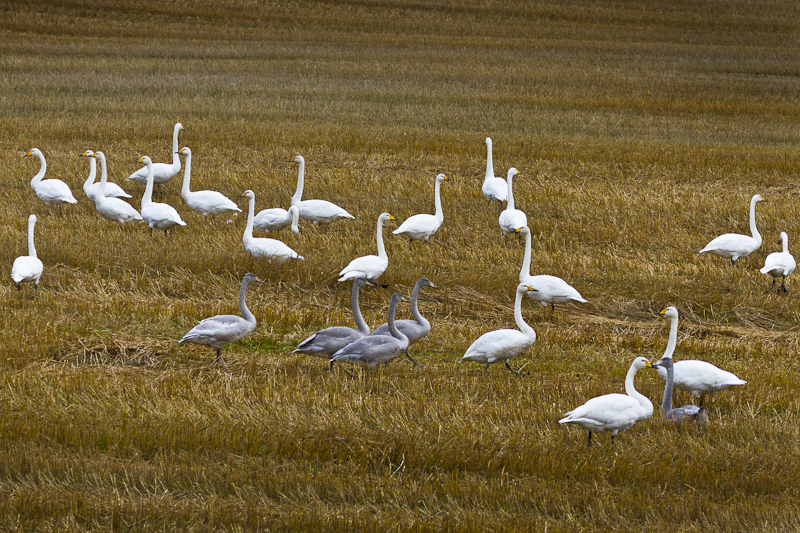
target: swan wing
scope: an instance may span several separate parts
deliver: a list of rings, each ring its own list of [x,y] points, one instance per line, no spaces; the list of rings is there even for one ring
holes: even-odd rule
[[[339,274],[339,282],[359,277],[364,277],[373,280],[379,277],[388,267],[388,259],[385,260],[376,255],[369,255],[353,259]]]
[[[339,350],[332,356],[331,361],[344,361],[369,366],[379,363],[387,362],[397,357],[403,353],[408,345],[393,336],[365,336],[344,347]]]
[[[764,267],[760,269],[760,272],[764,274],[770,274],[776,277],[785,275],[786,276],[790,275],[796,268],[796,261],[790,252],[775,252],[770,254],[769,254],[765,260]]]
[[[344,218],[354,219],[355,217],[345,210],[337,205],[331,202],[323,200],[303,200],[297,204],[299,211],[299,216],[304,219],[314,222],[332,222],[339,219]]]
[[[743,385],[747,383],[732,373],[721,369],[710,363],[698,360],[682,360],[674,363],[674,387],[698,395],[707,392],[719,391],[735,385]],[[666,382],[666,369],[658,367],[657,371],[660,378]]]
[[[473,342],[459,362],[466,361],[475,361],[489,363],[510,359],[519,355],[526,349],[533,344],[535,338],[532,338],[518,330],[510,329],[501,329],[485,333]]]
[[[48,205],[52,203],[63,203],[76,204],[77,202],[72,193],[68,185],[63,181],[56,179],[47,179],[31,185],[39,198]]]
[[[178,160],[177,164],[157,163],[152,163],[154,178],[154,184],[159,184],[167,182],[180,172],[180,160]],[[137,181],[146,185],[148,172],[147,166],[141,168],[126,178],[126,181],[129,180]]]
[[[283,242],[275,239],[267,238],[252,238],[245,242],[245,249],[255,257],[262,257],[275,259],[280,261],[284,261],[291,258],[296,259],[303,260],[304,258]]]
[[[709,252],[722,257],[735,260],[741,257],[745,257],[760,247],[762,241],[746,235],[729,233],[718,236],[707,244],[699,253]]]
[[[234,315],[218,315],[204,319],[182,337],[179,341],[179,343],[187,342],[208,345],[215,347],[221,347],[222,345],[234,342],[242,338],[254,330],[256,325],[255,321],[249,322],[240,316]]]
[[[395,325],[399,331],[405,335],[409,340],[409,344],[414,344],[426,336],[430,331],[430,324],[421,324],[414,320],[403,319],[405,320],[395,320]],[[389,330],[388,323],[384,323],[373,331],[370,335],[392,335]]]
[[[204,215],[225,213],[227,211],[233,211],[242,212],[236,203],[231,200],[221,193],[209,190],[198,191],[190,192],[183,196],[185,203],[193,210],[199,212]]]
[[[105,218],[122,223],[134,220],[142,220],[140,213],[128,203],[120,199],[107,197],[101,198],[95,197],[95,206],[98,213]]]
[[[520,282],[528,285],[535,289],[535,292],[527,292],[531,298],[544,304],[551,303],[565,303],[569,301],[575,301],[583,303],[587,302],[576,289],[561,278],[550,275],[544,275],[528,276],[520,275]]]
[[[300,343],[292,353],[300,353],[328,358],[341,349],[364,336],[364,335],[357,330],[347,327],[330,327],[315,333]]]
[[[484,181],[482,188],[482,192],[489,201],[507,201],[507,183],[506,179],[498,177],[487,177]]]
[[[162,203],[151,202],[143,207],[141,211],[141,215],[151,228],[167,229],[176,225],[186,226],[186,224],[181,218],[177,211],[170,205]]]
[[[264,231],[279,231],[287,227],[291,224],[291,218],[287,210],[280,208],[272,208],[263,210],[256,214],[254,218],[254,228]]]
[[[623,394],[613,393],[589,399],[589,401],[567,413],[559,422],[563,424],[570,423],[575,423],[588,430],[596,432],[610,430],[615,432],[630,428],[636,421],[649,417],[639,402],[630,396]]]
[[[437,231],[442,224],[434,215],[428,214],[417,214],[408,218],[395,230],[391,233],[398,235],[405,234],[412,240],[417,240],[423,238],[427,239]]]

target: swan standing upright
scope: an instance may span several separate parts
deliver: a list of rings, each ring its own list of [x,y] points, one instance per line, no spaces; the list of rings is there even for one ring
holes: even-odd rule
[[[183,147],[178,153],[186,158],[184,170],[184,175],[181,192],[181,196],[186,204],[193,210],[206,216],[210,214],[214,215],[232,211],[241,212],[241,209],[235,203],[220,192],[210,190],[190,191],[192,151],[187,147]]]
[[[768,274],[773,278],[772,285],[774,287],[775,282],[778,278],[782,278],[782,283],[779,289],[783,289],[784,292],[788,292],[785,286],[785,279],[796,270],[796,263],[795,259],[788,249],[788,236],[786,232],[781,232],[780,237],[782,244],[782,252],[774,252],[769,254],[765,260],[764,266],[759,270],[763,274]]]
[[[427,242],[429,238],[441,227],[444,218],[442,208],[440,196],[440,187],[442,182],[450,180],[445,174],[438,174],[435,180],[435,215],[425,214],[420,214],[414,215],[406,219],[397,229],[392,232],[396,235],[405,235],[409,238],[409,242],[416,240],[423,239]]]
[[[180,131],[184,130],[182,123],[176,123],[173,129],[172,158],[172,163],[153,163],[154,184],[160,185],[170,180],[180,172],[181,164],[178,146],[178,136]],[[148,169],[146,166],[141,168],[126,178],[126,180],[134,180],[146,185],[148,173]]]
[[[527,226],[527,217],[523,211],[516,209],[513,194],[513,187],[512,183],[513,177],[519,173],[516,168],[512,167],[508,172],[507,177],[507,204],[506,209],[501,212],[498,220],[500,227],[504,234],[513,233],[523,227]]]
[[[531,298],[539,302],[544,306],[550,304],[553,311],[556,303],[562,304],[571,301],[583,303],[587,302],[576,289],[561,278],[550,275],[530,275],[530,270],[532,238],[529,228],[526,226],[516,231],[525,236],[525,250],[523,262],[519,275],[519,283],[525,283],[534,287],[535,291],[528,294]]]
[[[509,359],[517,356],[535,343],[536,334],[533,328],[526,323],[522,315],[521,308],[522,297],[528,291],[536,290],[524,283],[517,285],[514,309],[514,316],[516,324],[519,330],[509,329],[501,329],[485,333],[472,343],[464,355],[458,362],[473,361],[484,364],[486,372],[490,365],[496,362],[503,361],[508,369],[515,374],[519,374],[509,365]]]
[[[39,171],[30,182],[30,185],[38,197],[47,205],[55,204],[56,205],[65,203],[72,204],[78,203],[67,184],[61,180],[57,179],[51,179],[43,180],[47,169],[47,164],[43,153],[37,148],[32,148],[22,157],[36,156],[39,158],[41,166]]]
[[[153,228],[163,229],[166,235],[168,230],[176,225],[187,226],[175,208],[165,203],[152,202],[152,193],[154,182],[153,165],[151,159],[147,156],[143,156],[136,162],[145,164],[148,171],[147,184],[141,202],[141,216],[150,227],[152,232]]]
[[[411,311],[414,319],[395,320],[395,325],[409,340],[409,347],[423,338],[431,331],[431,323],[419,312],[418,305],[418,296],[422,287],[438,288],[427,277],[421,277],[417,281],[414,287],[411,298]],[[376,328],[372,335],[391,335],[388,322]],[[416,367],[418,363],[410,355],[407,348],[405,354]]]
[[[733,266],[739,258],[747,256],[760,247],[762,243],[762,237],[758,231],[756,225],[755,209],[758,202],[765,201],[760,194],[756,194],[751,198],[750,207],[750,229],[752,236],[729,233],[718,236],[708,243],[699,253],[710,252],[721,257],[730,259]]]
[[[693,405],[687,405],[677,408],[673,408],[672,400],[674,377],[674,365],[671,357],[662,357],[662,359],[653,365],[655,369],[664,368],[667,374],[662,405],[661,404],[662,417],[666,420],[679,423],[692,421],[700,424],[704,424],[708,422],[708,411],[706,407],[701,407]]]
[[[634,384],[635,374],[641,369],[654,367],[645,357],[637,357],[632,363],[626,376],[625,385],[626,394],[612,393],[593,398],[582,405],[565,414],[564,418],[560,419],[558,423],[565,424],[574,423],[588,431],[588,446],[591,446],[592,434],[605,431],[610,431],[612,444],[617,433],[629,428],[637,422],[651,417],[653,412],[653,406],[650,400],[635,389]]]
[[[385,212],[378,216],[377,225],[376,239],[378,251],[378,255],[369,255],[356,258],[351,261],[339,274],[339,282],[351,279],[362,277],[374,282],[388,267],[388,257],[385,250],[382,227],[385,221],[396,220],[391,214]]]
[[[96,194],[100,187],[100,183],[95,183],[97,161],[97,157],[90,157],[95,153],[91,150],[86,150],[78,157],[86,157],[89,159],[90,167],[89,175],[83,185],[84,194],[94,203]],[[110,182],[106,182],[104,195],[108,197],[123,198],[131,198],[131,195],[127,194],[121,187],[114,183]],[[102,164],[101,175],[106,175],[106,171],[105,164]]]
[[[107,177],[105,172],[102,172],[100,185],[95,196],[95,207],[97,212],[106,219],[123,223],[134,220],[142,220],[142,217],[138,211],[129,204],[121,199],[105,195],[105,189],[107,185]],[[106,164],[103,152],[98,151],[88,156],[100,160],[101,169],[104,169]]]
[[[35,289],[33,299],[38,292],[38,286],[40,278],[43,272],[43,265],[42,260],[38,259],[34,243],[34,228],[37,221],[36,215],[32,214],[28,217],[28,255],[16,257],[12,265],[11,276],[16,285],[18,290],[21,290],[20,282],[33,281]]]
[[[506,181],[501,177],[494,176],[492,149],[492,139],[486,136],[485,143],[487,150],[487,156],[485,177],[482,187],[482,192],[490,203],[493,201],[502,202],[507,201],[508,197],[508,190]]]
[[[314,223],[330,223],[343,218],[352,219],[356,218],[344,209],[329,201],[313,199],[311,200],[302,200],[304,184],[304,176],[305,162],[303,156],[297,155],[291,162],[297,162],[299,166],[296,192],[291,199],[291,205],[296,205],[299,209],[299,216]]]
[[[254,207],[255,197],[253,190],[247,190],[241,196],[247,198],[249,202],[247,224],[243,236],[243,242],[245,250],[255,257],[264,257],[282,263],[289,259],[296,259],[303,260],[304,258],[288,246],[281,241],[269,238],[257,238],[253,237],[254,214],[255,206]]]
[[[263,210],[257,213],[254,218],[254,228],[264,232],[277,231],[290,227],[292,233],[299,233],[299,228],[298,224],[299,218],[299,210],[297,206],[291,205],[288,211],[281,208],[272,208]]]

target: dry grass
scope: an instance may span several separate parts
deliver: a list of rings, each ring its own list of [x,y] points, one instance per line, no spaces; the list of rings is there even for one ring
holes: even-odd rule
[[[799,529],[797,284],[791,279],[788,296],[775,293],[757,269],[785,230],[793,248],[800,230],[795,214],[800,77],[798,5],[781,2],[482,3],[374,2],[284,3],[239,2],[111,3],[86,0],[43,6],[0,2],[0,246],[5,282],[0,293],[0,530],[273,531],[517,531],[786,531]],[[185,208],[176,182],[166,185],[164,200],[177,207],[189,225],[165,235],[101,220],[80,190],[89,165],[77,156],[87,148],[106,152],[111,177],[137,198],[144,187],[123,181],[142,154],[167,161],[172,124],[184,123],[181,144],[193,149],[193,189],[217,189],[231,197],[253,188],[258,209],[288,205],[296,180],[295,154],[306,158],[306,196],[334,200],[357,219],[279,235],[307,260],[279,267],[247,256],[241,243],[244,218],[206,220]],[[429,368],[416,370],[400,360],[372,375],[329,376],[324,361],[288,355],[297,342],[320,327],[349,323],[349,287],[336,283],[336,273],[355,256],[374,252],[375,219],[384,209],[399,218],[433,210],[433,177],[442,171],[454,180],[442,186],[445,224],[427,246],[387,236],[389,290],[368,290],[361,297],[366,320],[375,326],[384,321],[390,290],[408,291],[421,274],[441,287],[423,293],[421,304],[435,329],[414,351]],[[629,362],[640,354],[656,360],[665,344],[668,325],[654,313],[671,303],[682,311],[678,358],[703,358],[737,373],[748,385],[712,397],[712,423],[706,431],[679,430],[653,419],[587,450],[584,433],[557,425],[560,414],[595,395],[620,390]],[[496,211],[480,194],[487,134],[493,138],[497,174],[514,165],[523,173],[515,182],[516,205],[527,212],[533,236],[532,272],[557,274],[576,286],[591,303],[550,312],[526,302],[522,311],[539,335],[535,347],[513,363],[525,376],[454,363],[480,333],[513,324],[513,292],[524,248],[499,234]],[[247,294],[260,325],[252,335],[225,350],[228,367],[216,368],[210,348],[177,345],[176,340],[202,317],[234,311],[239,279],[250,270],[267,281]],[[766,197],[757,214],[765,245],[737,266],[695,252],[720,232],[748,232],[747,203],[756,191]],[[37,213],[36,243],[45,267],[39,298],[31,302],[10,283],[10,263],[26,250],[26,217]],[[38,163],[20,156],[36,145],[48,158],[48,176],[67,180],[80,200],[77,206],[46,208],[28,187]],[[644,372],[636,385],[653,400],[661,398],[661,381]]]

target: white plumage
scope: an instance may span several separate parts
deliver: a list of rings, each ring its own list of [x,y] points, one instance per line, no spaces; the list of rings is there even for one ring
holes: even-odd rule
[[[43,265],[42,260],[38,259],[34,243],[34,229],[37,218],[33,213],[28,218],[28,255],[16,257],[12,265],[11,276],[16,285],[18,290],[21,290],[20,283],[30,281],[34,283],[35,290],[34,295],[38,292],[38,286],[40,278],[43,272]]]
[[[305,162],[303,156],[297,155],[291,162],[297,162],[299,166],[296,192],[291,199],[291,205],[296,205],[299,209],[299,216],[314,223],[330,223],[343,218],[352,219],[356,218],[344,209],[333,203],[328,201],[315,199],[309,200],[302,200],[304,184],[304,174]]]
[[[796,268],[796,263],[795,259],[788,249],[788,236],[786,232],[781,232],[780,236],[782,244],[782,251],[770,253],[765,260],[764,266],[759,270],[763,274],[769,274],[773,279],[773,287],[777,278],[782,278],[782,283],[780,287],[784,292],[788,292],[785,286],[785,280],[789,275],[793,273]]]
[[[95,153],[91,150],[86,150],[79,156],[88,158],[90,165],[90,170],[89,175],[83,185],[84,194],[94,203],[96,194],[100,187],[100,182],[95,183],[97,162],[97,158],[91,156]],[[131,198],[131,195],[127,194],[119,185],[111,182],[106,182],[104,195],[108,197],[123,198]],[[104,163],[101,170],[101,175],[106,175],[106,168]]]
[[[249,200],[247,224],[243,236],[243,242],[245,250],[255,257],[261,257],[270,259],[274,261],[282,263],[289,259],[296,259],[303,260],[304,258],[284,243],[278,240],[269,238],[253,238],[254,212],[255,196],[253,190],[247,190],[241,195]]]
[[[210,214],[214,215],[232,211],[242,212],[237,204],[219,192],[210,190],[190,191],[191,173],[191,164],[192,152],[187,146],[179,150],[179,154],[184,155],[186,159],[184,170],[184,175],[181,192],[181,196],[186,204],[193,210],[206,216]]]
[[[482,191],[489,202],[495,201],[502,202],[507,200],[508,196],[508,190],[506,181],[501,177],[497,177],[494,175],[492,151],[492,139],[488,137],[484,140],[487,148],[487,157],[485,178],[482,187]]]
[[[525,236],[525,250],[523,262],[519,275],[519,282],[532,286],[536,290],[528,294],[531,298],[539,302],[544,306],[550,304],[553,310],[556,303],[563,304],[572,301],[583,303],[587,302],[576,289],[561,278],[550,275],[530,275],[530,270],[532,239],[529,228],[525,226],[517,231]]]
[[[515,208],[515,204],[513,194],[513,184],[512,186],[513,177],[519,173],[516,168],[512,167],[508,172],[507,177],[507,208],[500,213],[498,221],[501,229],[505,234],[512,233],[523,227],[527,226],[527,217],[524,212]]]
[[[173,130],[172,157],[172,163],[153,163],[154,183],[159,185],[170,180],[180,172],[181,165],[180,156],[178,152],[178,133],[184,129],[181,123],[176,123]],[[126,180],[134,180],[146,185],[147,180],[148,170],[146,166],[141,168],[126,178]]]
[[[169,229],[177,225],[186,226],[186,225],[175,208],[165,203],[155,202],[152,201],[152,192],[154,184],[153,165],[151,159],[147,156],[142,156],[137,162],[145,164],[148,171],[147,183],[141,202],[141,216],[150,227],[152,232],[153,228],[163,229],[166,234]]]
[[[761,195],[757,194],[751,198],[750,207],[750,229],[752,236],[730,233],[721,235],[715,238],[706,245],[699,253],[709,252],[724,258],[730,259],[733,265],[739,258],[747,256],[760,247],[762,243],[762,237],[758,231],[756,226],[755,209],[757,203],[764,200]]]
[[[263,210],[257,213],[254,218],[254,228],[264,232],[273,231],[278,231],[290,227],[292,233],[299,233],[299,228],[298,224],[299,218],[299,210],[297,206],[290,206],[288,211],[281,208],[272,208]]]
[[[41,165],[39,172],[35,175],[30,184],[37,196],[41,200],[47,205],[67,203],[70,204],[76,204],[77,202],[68,185],[60,179],[51,179],[43,180],[46,173],[47,167],[46,161],[42,152],[37,148],[32,148],[23,157],[33,156],[34,155],[38,157]]]
[[[397,235],[405,235],[412,241],[422,239],[426,241],[441,227],[444,219],[440,195],[440,187],[442,182],[450,180],[445,174],[438,174],[435,180],[435,189],[434,193],[435,207],[435,214],[420,214],[414,215],[406,219],[393,233]]]
[[[104,191],[107,185],[105,172],[101,177],[100,187],[98,187],[94,202],[96,210],[104,218],[122,223],[135,220],[142,220],[140,213],[128,203],[118,198],[106,196]],[[102,151],[98,151],[88,156],[96,158],[101,162],[101,168],[105,168],[105,157]]]
[[[393,216],[385,212],[378,216],[377,225],[376,239],[378,251],[378,255],[369,255],[356,258],[351,261],[339,274],[339,281],[363,277],[371,281],[376,280],[388,267],[388,258],[384,246],[382,225],[384,221],[396,220]]]

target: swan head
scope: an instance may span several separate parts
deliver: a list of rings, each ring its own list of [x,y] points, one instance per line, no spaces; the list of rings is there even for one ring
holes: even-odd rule
[[[79,155],[79,157],[94,157],[95,155],[95,154],[92,150],[88,150],[88,149]]]
[[[758,202],[765,201],[767,201],[759,194],[755,194],[751,199],[751,203],[754,204]]]
[[[637,357],[633,362],[631,366],[637,370],[645,368],[653,368],[653,364],[648,360],[644,357]]]
[[[673,367],[673,361],[671,357],[662,357],[662,359],[652,364],[652,368],[663,368],[668,370]]]
[[[96,151],[93,156],[88,156],[90,157],[94,157],[103,162],[105,161],[105,157],[103,152],[101,151]]]
[[[530,230],[529,230],[528,226],[524,226],[514,231],[523,235],[526,235],[530,234]]]
[[[440,183],[444,181],[450,181],[450,178],[445,175],[446,174],[441,173],[437,175],[436,180],[436,181]]]
[[[508,171],[507,176],[507,178],[511,178],[515,176],[520,174],[516,168],[515,167],[511,167]]]
[[[383,212],[379,217],[379,221],[393,221],[397,219],[387,212]]]
[[[430,281],[427,277],[421,277],[416,283],[422,287],[428,287],[436,289],[438,289],[438,286],[437,286]]]
[[[42,152],[37,148],[32,148],[22,157],[36,156],[40,157],[42,156]]]
[[[788,241],[788,234],[785,232],[781,232],[780,235],[779,243],[787,243]]]
[[[246,190],[246,191],[239,195],[237,196],[240,198],[246,198],[249,200],[254,200],[255,196],[253,191],[251,190]]]
[[[144,164],[148,166],[152,165],[152,159],[147,156],[143,156],[139,158],[137,162],[140,163]]]
[[[186,147],[182,147],[178,152],[180,154],[184,155],[188,157],[191,156],[191,152],[190,148]]]
[[[354,285],[361,287],[365,286],[374,287],[377,285],[363,277],[359,277],[354,279]]]
[[[304,157],[300,155],[296,155],[294,158],[289,161],[289,162],[293,162],[301,164],[304,164]]]
[[[35,214],[31,214],[28,219],[28,223],[30,224],[34,224],[37,222],[37,218]]]
[[[179,122],[177,123],[176,123],[174,127],[174,131],[176,132],[184,130],[183,124]]]
[[[247,273],[244,277],[243,279],[243,283],[251,283],[255,282],[264,284],[264,281],[258,278],[255,274],[251,273]]]
[[[392,303],[396,304],[402,302],[408,302],[408,298],[407,300],[403,295],[398,292],[399,293],[395,293],[392,295],[390,303]]]
[[[673,318],[678,318],[679,314],[677,309],[673,306],[669,306],[669,307],[662,309],[659,313],[659,315],[672,319]]]
[[[531,292],[538,292],[537,290],[526,283],[520,283],[517,288],[517,292],[523,294]]]
[[[492,144],[492,139],[490,137],[486,137],[485,142],[486,145],[491,146]]]

